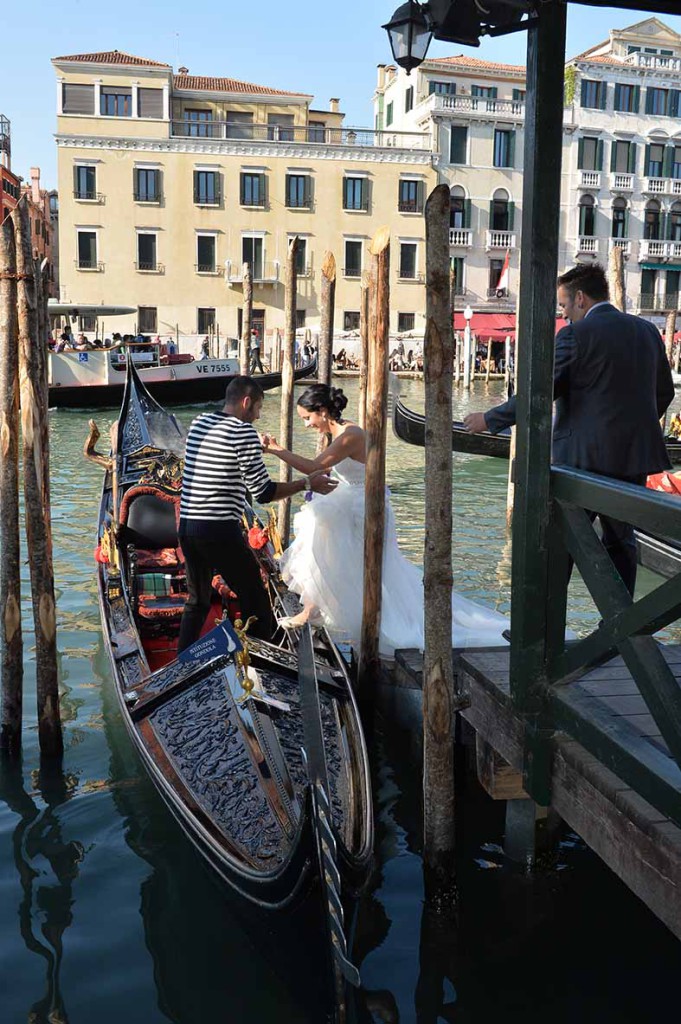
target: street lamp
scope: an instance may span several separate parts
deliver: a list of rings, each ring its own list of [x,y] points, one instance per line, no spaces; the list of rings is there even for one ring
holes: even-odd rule
[[[432,28],[423,7],[414,0],[409,0],[395,11],[390,21],[383,27],[388,33],[394,61],[410,75],[411,70],[419,66],[424,60],[432,38]]]

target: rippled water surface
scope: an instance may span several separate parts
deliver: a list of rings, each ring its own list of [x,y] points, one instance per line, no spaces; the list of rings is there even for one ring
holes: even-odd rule
[[[101,635],[92,557],[101,473],[81,456],[89,413],[51,413],[53,514],[66,753],[63,778],[55,780],[38,771],[31,621],[27,587],[23,610],[26,659],[24,763],[15,771],[0,767],[0,1023],[195,1024],[226,1022],[323,1024],[314,991],[312,947],[298,927],[299,945],[289,946],[275,918],[257,919],[215,885],[148,782],[119,719]],[[361,965],[364,986],[355,1009],[358,1020],[429,1024],[440,1022],[647,1022],[662,1019],[676,1003],[676,982],[681,961],[672,938],[574,836],[562,844],[556,862],[529,879],[511,868],[501,853],[503,819],[500,808],[471,785],[462,797],[459,848],[460,905],[456,917],[436,917],[423,910],[419,826],[419,777],[409,738],[383,722],[374,741],[378,869],[371,889],[360,905],[354,938],[354,957]],[[506,612],[509,606],[510,558],[504,524],[507,464],[503,461],[454,455],[454,586]],[[423,543],[423,451],[403,445],[389,434],[388,475],[403,549],[419,562]],[[579,579],[571,587],[571,625],[578,630],[591,626],[596,615]],[[478,384],[470,398],[456,397],[457,412],[486,407],[501,396],[500,386]],[[262,426],[278,432],[278,393],[266,398]],[[423,407],[420,382],[403,382],[404,397],[413,408]],[[296,447],[310,452],[313,440],[296,427]],[[113,415],[97,415],[104,436]],[[188,423],[197,410],[183,409],[179,418]],[[352,409],[357,385],[346,381]]]

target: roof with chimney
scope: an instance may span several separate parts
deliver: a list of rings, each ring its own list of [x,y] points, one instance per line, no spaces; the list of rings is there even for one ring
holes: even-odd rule
[[[112,65],[123,65],[162,68],[170,69],[171,65],[136,56],[117,50],[70,55],[55,57],[53,61],[62,62],[86,63]]]

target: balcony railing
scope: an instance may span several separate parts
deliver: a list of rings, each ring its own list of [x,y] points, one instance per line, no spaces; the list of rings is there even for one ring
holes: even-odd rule
[[[656,239],[644,239],[640,241],[639,256],[639,261],[649,258],[665,259],[668,255],[668,243],[664,241]]]
[[[507,249],[516,247],[516,236],[514,232],[502,230],[490,230],[486,232],[486,250],[497,249]]]
[[[252,267],[252,280],[254,284],[264,285],[265,284],[275,284],[279,281],[280,271],[280,261],[276,260],[267,262],[259,261]],[[227,260],[225,265],[226,269],[226,279],[229,284],[240,284],[243,280],[243,261],[239,262]]]
[[[417,283],[424,283],[425,279],[425,274],[422,272],[404,272],[400,269],[398,269],[398,280],[402,283],[406,283],[410,282]]]
[[[634,175],[629,173],[623,173],[617,172],[612,174],[611,175],[611,189],[618,191],[633,191],[634,183]]]
[[[437,94],[421,97],[420,103],[428,104],[432,111],[442,111],[446,110],[496,116],[508,116],[516,118],[524,118],[525,112],[525,101],[470,96]]]
[[[664,56],[635,52],[625,58],[625,63],[636,67],[651,68],[668,71],[681,71],[681,58],[672,56]]]
[[[165,272],[165,266],[155,261],[137,261],[135,264],[135,268],[138,272],[164,274]]]
[[[135,202],[159,204],[163,198],[161,193],[154,193],[142,192],[135,190],[133,194],[134,200]]]
[[[671,192],[671,179],[660,177],[649,177],[644,178],[642,192],[657,195]]]
[[[612,252],[615,247],[623,249],[623,255],[626,257],[630,256],[632,248],[632,243],[630,239],[620,238],[609,238],[609,252]]]
[[[316,145],[364,148],[391,148],[428,151],[431,147],[431,137],[429,133],[378,131],[363,128],[288,126],[234,123],[216,120],[198,123],[185,120],[173,120],[170,127],[172,137],[207,138],[216,140],[257,142],[287,145]]]
[[[360,278],[362,273],[361,268],[356,266],[349,267],[343,268],[343,276],[347,278]]]
[[[450,228],[449,239],[451,247],[461,247],[470,248],[472,245],[472,229],[460,229]]]
[[[343,210],[346,212],[369,212],[369,198],[367,194],[359,200],[347,206],[344,200],[343,204]]]
[[[95,191],[83,189],[75,189],[72,194],[76,200],[89,202],[103,204],[105,200],[105,196],[101,193]]]
[[[398,212],[403,213],[408,213],[419,214],[423,213],[423,205],[420,201],[416,200],[411,201],[407,200],[398,200]]]
[[[221,201],[221,194],[217,191],[211,195],[195,191],[194,194],[194,205],[216,207],[220,205]]]
[[[678,309],[679,301],[679,293],[675,292],[660,294],[647,293],[639,295],[638,300],[638,307],[640,311],[655,312],[667,312]]]
[[[599,251],[599,241],[597,238],[590,236],[579,236],[577,243],[577,253],[597,255]]]
[[[668,243],[669,249],[668,255],[670,259],[675,260],[681,259],[681,241],[672,241]]]
[[[104,272],[104,263],[93,259],[77,259],[74,261],[76,269],[91,272]]]
[[[581,170],[580,173],[579,187],[594,189],[600,188],[601,184],[601,171],[585,170]]]
[[[215,264],[197,263],[195,266],[195,271],[199,274],[213,276],[222,276],[223,269]]]

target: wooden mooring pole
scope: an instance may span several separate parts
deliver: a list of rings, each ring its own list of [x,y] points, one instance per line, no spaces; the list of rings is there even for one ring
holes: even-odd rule
[[[244,262],[242,270],[242,287],[243,301],[241,342],[239,352],[240,375],[244,376],[249,374],[250,360],[250,347],[252,324],[252,271],[250,262]]]
[[[21,620],[18,465],[19,398],[16,255],[14,225],[9,217],[0,227],[0,678],[2,685],[2,704],[0,730],[0,749],[2,753],[14,757],[19,757],[21,746],[23,679],[23,650]]]
[[[285,328],[282,367],[280,434],[279,443],[290,450],[292,446],[293,434],[294,359],[295,355],[296,315],[296,295],[297,283],[296,258],[299,242],[298,235],[290,240],[287,256],[285,275]],[[287,547],[289,542],[291,517],[290,499],[285,499],[279,502],[278,519],[278,528],[283,548]],[[291,467],[282,461],[280,465],[280,481],[290,481],[292,472]]]
[[[387,426],[387,382],[389,339],[389,298],[390,232],[387,226],[376,231],[370,246],[371,268],[370,322],[375,318],[376,325],[369,348],[366,424],[367,443],[366,464],[364,546],[364,576],[363,607],[358,678],[360,695],[366,698],[373,688],[379,672],[379,637],[382,589],[382,566],[385,514],[385,461]]]
[[[673,365],[674,336],[675,336],[677,312],[676,310],[670,310],[667,315],[665,330],[665,350],[670,366]]]
[[[39,264],[33,260],[28,205],[22,200],[12,215],[15,226],[18,283],[19,371],[23,459],[25,519],[36,643],[36,672],[39,745],[42,754],[49,757],[62,757],[63,749],[59,702],[56,628],[49,475],[49,442],[46,328],[47,315]]]
[[[424,348],[425,413],[426,417],[425,470],[424,625],[425,641],[423,683],[424,773],[424,866],[427,895],[441,897],[451,889],[454,875],[454,789],[453,738],[456,707],[452,663],[452,472],[451,449],[452,393],[454,351],[449,280],[449,234],[450,192],[445,184],[436,187],[427,199],[425,211],[426,241],[426,325]]]
[[[360,358],[359,379],[358,424],[363,430],[366,426],[366,415],[368,372],[369,344],[369,298],[370,276],[365,270],[361,279],[360,302]]]
[[[611,298],[612,304],[621,311],[626,312],[626,298],[624,272],[624,259],[622,247],[614,244],[610,254],[609,263],[609,271]]]
[[[318,349],[318,379],[320,383],[331,384],[335,306],[336,274],[336,261],[332,252],[325,251],[321,269],[321,304],[320,331]]]

